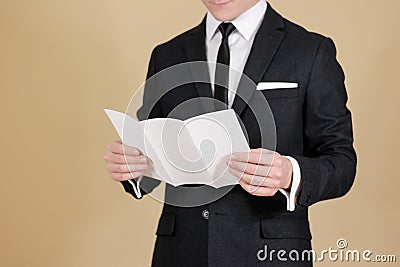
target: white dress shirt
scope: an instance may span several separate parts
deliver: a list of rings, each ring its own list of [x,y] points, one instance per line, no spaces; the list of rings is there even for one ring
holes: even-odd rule
[[[233,24],[236,29],[229,35],[228,42],[230,50],[230,61],[228,103],[228,107],[232,106],[238,85],[257,32],[261,25],[267,8],[267,4],[264,0],[260,0],[257,4],[245,12],[235,19],[229,22]],[[222,35],[217,27],[223,22],[218,20],[208,11],[206,21],[206,49],[210,80],[213,93],[214,93],[215,65],[220,44],[222,39]],[[289,192],[282,189],[278,190],[287,198],[287,211],[294,211],[296,204],[296,197],[298,193],[301,177],[299,164],[294,158],[286,156],[291,162],[293,169],[293,177],[292,186]]]

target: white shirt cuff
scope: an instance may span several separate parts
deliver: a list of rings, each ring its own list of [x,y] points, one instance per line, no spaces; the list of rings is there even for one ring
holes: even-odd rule
[[[287,210],[290,211],[294,211],[296,207],[296,202],[297,196],[299,192],[298,191],[301,179],[301,176],[300,167],[297,161],[293,158],[289,156],[283,156],[286,158],[291,162],[292,167],[293,171],[292,178],[292,185],[289,192],[284,189],[279,189],[280,192],[286,197],[287,201]]]
[[[140,177],[133,180],[137,181],[136,182],[136,183],[131,180],[128,180],[129,182],[132,186],[136,196],[138,199],[142,198],[142,196],[141,191],[139,186],[140,184],[141,179],[142,181],[143,176]]]

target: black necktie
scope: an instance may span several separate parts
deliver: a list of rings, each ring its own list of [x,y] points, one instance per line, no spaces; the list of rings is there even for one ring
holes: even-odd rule
[[[216,103],[216,106],[223,108],[221,109],[226,109],[228,105],[228,95],[229,75],[230,53],[229,47],[228,40],[229,35],[235,30],[235,26],[230,23],[221,23],[218,27],[222,35],[222,39],[221,44],[218,51],[217,62],[227,66],[220,66],[218,63],[216,66],[215,79],[214,90],[215,88],[214,94],[214,98],[223,103]]]

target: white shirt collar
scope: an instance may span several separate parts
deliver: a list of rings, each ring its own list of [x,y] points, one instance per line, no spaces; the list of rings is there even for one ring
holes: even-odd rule
[[[236,28],[239,33],[248,41],[249,41],[251,37],[257,30],[260,23],[263,18],[267,8],[267,4],[264,0],[260,0],[257,4],[243,13],[238,17],[231,22]],[[218,27],[222,22],[218,20],[208,11],[206,21],[206,35],[208,42],[214,37]]]

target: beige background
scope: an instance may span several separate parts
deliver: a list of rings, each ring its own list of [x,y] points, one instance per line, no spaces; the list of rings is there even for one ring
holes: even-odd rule
[[[116,138],[116,134],[102,111],[105,107],[124,110],[135,90],[143,82],[151,49],[156,45],[199,23],[205,11],[199,0],[146,1],[122,0],[0,0],[0,105],[1,127],[0,147],[1,151],[0,220],[0,266],[148,266],[151,258],[155,229],[161,205],[148,197],[139,203],[123,192],[123,188],[107,176],[103,158],[106,143]],[[317,251],[336,246],[336,240],[341,237],[346,238],[351,249],[370,249],[379,254],[396,254],[399,262],[399,187],[398,154],[400,150],[399,139],[399,99],[400,25],[398,17],[399,0],[370,1],[270,0],[274,7],[288,18],[334,39],[338,48],[338,56],[346,72],[350,107],[353,113],[356,144],[359,160],[357,180],[350,194],[343,199],[316,204],[311,209],[313,244]],[[324,262],[316,266],[337,266],[341,264]]]

